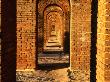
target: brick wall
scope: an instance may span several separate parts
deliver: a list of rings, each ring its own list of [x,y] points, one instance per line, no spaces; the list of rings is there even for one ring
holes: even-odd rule
[[[104,69],[105,73],[105,78],[104,76],[105,80],[104,82],[109,82],[110,80],[110,0],[106,0],[106,7],[105,12],[106,10],[106,14],[105,18],[106,16],[105,29],[105,71]]]
[[[71,61],[70,66],[73,71],[76,71],[80,73],[83,72],[83,74],[90,74],[90,54],[91,38],[91,0],[72,0],[70,1],[71,7],[71,15],[70,19],[71,17],[70,22],[70,63]],[[83,76],[86,77],[88,76]]]
[[[98,9],[98,22],[97,37],[97,82],[109,82],[110,80],[110,1],[108,0],[99,0]]]
[[[18,70],[31,69],[35,68],[35,67],[36,61],[35,63],[36,57],[36,40],[37,42],[36,37],[36,13],[35,14],[36,8],[36,0],[17,0],[17,32],[16,30],[17,34],[17,68]]]

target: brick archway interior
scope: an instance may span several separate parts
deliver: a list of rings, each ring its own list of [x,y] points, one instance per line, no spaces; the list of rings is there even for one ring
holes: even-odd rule
[[[70,46],[68,45],[65,46],[65,42],[67,41],[67,36],[69,36],[69,25],[70,27],[69,20],[70,22],[69,18],[70,14],[69,13],[69,3],[67,0],[65,4],[63,1],[57,1],[59,2],[50,1],[52,2],[48,1],[47,3],[44,1],[39,1],[38,6],[38,53],[40,53],[44,51],[45,51],[46,45],[48,40],[51,33],[50,28],[53,26],[55,26],[56,30],[55,29],[57,36],[57,37],[59,41],[61,47],[60,50],[64,50],[65,49],[64,46],[66,47],[68,47]],[[67,50],[69,53],[69,47],[68,50]],[[64,3],[63,5],[61,4]],[[66,41],[63,40],[65,39]]]
[[[26,1],[17,0],[17,32],[16,30],[17,36],[17,62],[16,60],[18,70],[33,69],[35,68],[36,58],[36,54],[39,51],[42,51],[43,37],[43,26],[45,21],[43,19],[42,21],[44,14],[43,16],[43,11],[50,5],[59,6],[63,11],[65,15],[65,25],[63,26],[67,32],[70,30],[70,66],[72,70],[77,71],[78,74],[83,73],[83,75],[85,78],[87,74],[89,79],[90,77],[90,65],[91,45],[91,20],[91,0],[70,0],[70,7],[68,0],[39,0],[38,7],[38,17],[36,17],[36,0],[24,0]],[[110,39],[109,36],[110,35],[109,32],[109,9],[110,11],[109,1],[105,0],[101,1],[103,2],[99,1],[98,5],[100,14],[98,14],[98,24],[97,47],[98,51],[97,56],[97,78],[99,81],[97,82],[104,82],[110,79],[110,77],[106,74],[110,72],[109,63],[106,61],[109,61],[109,56],[108,56],[110,51],[109,46]],[[59,14],[59,13],[55,11],[53,12],[51,12],[49,16],[48,14],[47,17],[51,16],[52,18],[53,14],[54,13],[56,16],[57,14],[56,19],[61,18],[58,20],[62,19]],[[36,39],[36,29],[37,27],[38,29],[38,37],[41,37]],[[38,18],[38,24],[36,28],[36,25],[36,21]],[[47,22],[50,24],[52,22],[48,20]],[[38,47],[38,51],[36,52],[36,46]],[[46,36],[50,35],[50,32],[48,32],[48,34]],[[70,22],[68,21],[69,17],[70,16]],[[70,23],[70,29],[68,28],[69,24]],[[103,72],[101,73],[100,74],[100,69]],[[71,16],[69,12],[69,10],[71,12]],[[34,44],[37,43],[38,43],[38,45]],[[86,79],[84,79],[85,81],[86,82]],[[51,26],[52,25],[48,26],[51,27]],[[107,9],[106,11],[104,10]],[[40,43],[41,41],[41,45]],[[102,69],[101,67],[102,65]],[[106,73],[105,71],[106,69]]]
[[[62,9],[56,6],[52,6],[48,8],[50,8],[50,10],[48,9],[44,11],[44,32],[43,30],[44,34],[43,36],[44,38],[44,42],[43,47],[44,45],[44,52],[46,49],[46,45],[47,45],[49,40],[55,37],[55,39],[57,39],[60,47],[61,45],[62,49],[62,51],[64,46],[63,45],[64,32],[65,30],[64,24],[65,26],[65,17],[64,17]]]

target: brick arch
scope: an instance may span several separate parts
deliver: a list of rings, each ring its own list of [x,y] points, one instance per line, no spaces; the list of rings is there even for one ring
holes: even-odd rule
[[[58,25],[62,27],[59,27],[61,30],[59,30],[61,34],[59,36],[59,40],[61,41],[62,47],[63,45],[63,37],[60,37],[64,35],[64,30],[62,29],[65,29],[64,25],[63,25],[65,21],[66,20],[62,20],[65,19],[62,17],[65,17],[61,15],[63,14],[56,12],[50,12],[50,13],[46,15],[45,13],[44,18],[44,47],[47,39],[48,40],[50,32],[50,30],[48,30],[52,27],[49,27],[53,24],[55,24],[57,31],[58,31]],[[57,21],[55,22],[51,22],[51,20]],[[50,21],[50,24],[47,22]],[[54,17],[54,15],[55,15],[55,16]],[[50,19],[49,20],[49,18],[50,18]],[[58,21],[59,21],[59,22],[58,23]]]
[[[39,21],[38,25],[38,29],[40,29],[38,32],[38,44],[39,42],[38,47],[39,52],[42,52],[43,48],[42,50],[43,45],[42,45],[44,40],[43,39],[43,29],[44,25],[43,27],[44,23],[44,19],[43,21],[44,17],[44,11],[46,11],[46,13],[53,12],[51,11],[56,12],[54,11],[61,13],[63,12],[65,22],[64,25],[66,29],[67,32],[69,32],[69,28],[70,24],[69,26],[70,21],[69,23],[70,16],[69,18],[70,13],[69,9],[70,11],[69,2],[66,0],[62,1],[58,0],[57,2],[50,0],[51,1],[48,0],[46,1],[39,1],[38,6],[38,23]],[[52,6],[53,8],[53,6],[56,7],[57,10],[53,9],[55,10],[49,10],[48,8]],[[48,9],[48,11],[45,10]],[[40,37],[42,38],[39,38]]]
[[[43,10],[44,11],[46,7],[53,5],[61,7],[62,10],[63,8],[63,11],[68,12],[70,10],[69,5],[70,7],[69,2],[68,0],[43,0],[45,1],[41,0],[43,1],[39,1],[38,6],[38,12],[41,14],[43,14]]]
[[[44,34],[43,32],[44,36],[43,34],[44,38],[44,45],[45,45],[47,38],[46,40],[46,35],[45,37],[47,30],[48,32],[47,27],[47,22],[46,21],[48,20],[47,16],[51,13],[55,14],[56,12],[58,16],[59,13],[62,18],[63,24],[65,21],[65,16],[63,11],[59,6],[51,5],[47,7],[46,8],[43,14],[44,14],[44,25],[43,30],[44,28]],[[52,8],[52,9],[51,10],[51,8]],[[59,16],[59,18],[60,18],[60,17]],[[64,28],[64,25],[63,26]],[[63,44],[63,43],[62,42],[62,44]]]
[[[44,14],[47,14],[51,12],[58,12],[64,14],[65,14],[65,13],[61,7],[57,5],[49,5],[44,9],[43,14],[44,17]]]
[[[46,10],[49,11],[55,10],[53,11],[57,10],[61,10],[64,14],[64,9],[62,9],[62,7],[56,4],[49,4],[51,5],[47,5],[44,9],[43,12],[43,14]],[[52,9],[53,8],[55,9]],[[48,9],[49,10],[47,10],[47,9]]]

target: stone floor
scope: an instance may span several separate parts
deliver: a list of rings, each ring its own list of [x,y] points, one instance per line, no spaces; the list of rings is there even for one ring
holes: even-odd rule
[[[61,42],[58,38],[56,31],[54,30],[53,32],[52,30],[50,36],[44,46],[44,51],[46,52],[49,51],[47,52],[52,52],[55,51],[53,52],[58,51],[63,51],[63,45],[62,47]]]
[[[80,72],[80,73],[76,71],[70,71],[69,66],[69,57],[68,55],[64,55],[60,56],[57,54],[46,54],[48,55],[43,54],[39,56],[38,61],[39,65],[39,69],[38,70],[30,71],[17,71],[16,76],[16,78],[17,82],[90,82],[89,79],[89,74],[84,74],[86,73]]]
[[[38,63],[41,64],[50,64],[53,63],[51,64],[58,63],[69,63],[69,54],[44,54],[40,53],[38,56]]]
[[[16,74],[16,78],[17,82],[90,82],[87,74],[86,76],[82,73],[83,74],[79,74],[76,72],[72,72],[68,70],[70,69],[66,68],[61,68],[63,69],[51,70],[44,70],[30,71],[18,71]]]

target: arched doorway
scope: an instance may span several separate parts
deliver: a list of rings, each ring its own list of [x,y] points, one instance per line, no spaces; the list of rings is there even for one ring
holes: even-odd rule
[[[65,24],[65,19],[62,9],[56,6],[49,6],[49,8],[48,6],[44,12],[44,43],[43,48],[44,46],[43,51],[44,52],[55,52],[53,53],[60,51],[58,52],[63,52],[64,44],[63,46],[64,42],[63,43],[64,39],[63,41],[64,37],[64,33],[65,29],[64,22]]]
[[[55,62],[52,63],[57,63],[59,62],[61,63],[60,59],[61,60],[63,60],[64,57],[64,61],[62,63],[66,62],[69,66],[69,53],[70,41],[69,36],[70,32],[69,30],[70,26],[69,22],[70,23],[69,2],[67,1],[62,5],[63,2],[62,1],[58,1],[57,3],[53,1],[51,2],[48,1],[46,4],[44,2],[46,1],[39,1],[38,6],[38,64],[44,60],[41,58],[45,57],[45,59],[47,58],[47,62],[49,61],[49,59],[55,59],[53,60],[51,60]],[[48,59],[47,56],[49,56],[49,57]],[[58,61],[54,61],[55,60],[58,60]],[[50,63],[51,61],[49,62]]]

